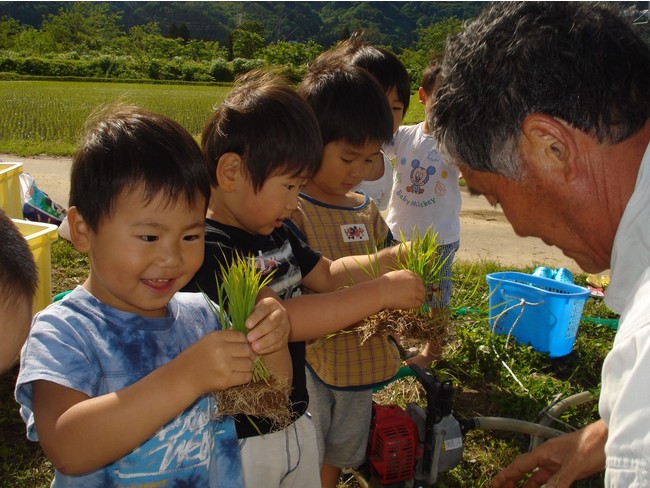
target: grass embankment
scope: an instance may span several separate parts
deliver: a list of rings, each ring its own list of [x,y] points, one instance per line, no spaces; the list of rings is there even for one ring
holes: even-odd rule
[[[559,395],[563,397],[586,390],[598,394],[602,362],[613,340],[614,330],[593,321],[582,321],[573,353],[563,358],[551,359],[528,348],[505,344],[505,337],[490,334],[486,316],[479,311],[487,311],[488,288],[485,279],[485,274],[503,270],[500,265],[490,262],[454,264],[455,286],[452,305],[456,309],[464,307],[474,312],[453,315],[452,335],[444,353],[444,358],[433,370],[439,378],[452,380],[456,388],[454,411],[459,417],[498,416],[535,421],[539,412]],[[52,468],[37,445],[26,440],[25,429],[13,400],[13,386],[17,373],[15,369],[0,379],[0,488],[37,488],[49,486]],[[501,468],[518,454],[527,450],[529,438],[523,435],[490,431],[472,431],[465,438],[466,445],[462,464],[440,477],[438,487],[481,487]],[[53,294],[67,290],[82,282],[87,272],[87,261],[66,241],[59,239],[52,246]],[[397,381],[375,395],[378,402],[403,405],[413,400],[425,405],[423,393],[411,377]],[[553,424],[555,428],[564,429],[581,427],[597,418],[597,404],[592,402],[568,411],[561,417],[564,424]],[[600,300],[588,299],[583,316],[609,318],[615,317]],[[596,477],[573,485],[577,487],[602,487],[602,477]],[[575,281],[584,285],[585,275],[578,275]],[[353,480],[342,486],[357,486]],[[526,268],[518,271],[529,272],[533,270]]]

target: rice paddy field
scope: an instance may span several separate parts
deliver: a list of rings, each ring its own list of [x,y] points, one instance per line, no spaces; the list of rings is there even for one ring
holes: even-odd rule
[[[43,153],[53,155],[71,155],[82,132],[83,125],[88,116],[101,105],[117,101],[135,104],[147,109],[165,114],[176,120],[197,137],[201,133],[204,123],[213,106],[227,94],[230,88],[221,86],[137,84],[89,82],[49,81],[0,81],[0,148],[2,152],[26,156]]]
[[[0,81],[0,152],[26,156],[45,154],[57,156],[69,156],[73,154],[87,117],[101,105],[117,101],[139,105],[144,108],[167,115],[179,122],[198,139],[205,121],[213,106],[222,100],[231,88],[227,86],[207,85],[178,85],[53,81]],[[416,93],[411,100],[410,109],[404,121],[408,124],[420,122],[423,117],[423,107],[419,104]]]

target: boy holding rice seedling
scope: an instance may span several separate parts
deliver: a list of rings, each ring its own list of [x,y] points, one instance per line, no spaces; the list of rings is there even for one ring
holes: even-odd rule
[[[395,159],[395,187],[390,199],[386,221],[395,234],[402,234],[407,240],[415,240],[416,236],[422,237],[427,233],[435,234],[435,261],[441,265],[437,271],[438,279],[428,284],[430,296],[427,304],[435,321],[435,334],[431,333],[431,340],[423,340],[424,345],[419,353],[405,362],[427,368],[433,362],[441,358],[443,341],[446,336],[450,320],[450,304],[452,292],[452,270],[454,258],[460,244],[460,212],[462,200],[458,182],[460,174],[457,166],[444,161],[439,152],[426,120],[416,125],[399,127],[390,144],[384,149],[390,158]],[[419,100],[425,107],[425,111],[429,113],[435,101],[435,94],[440,82],[440,67],[437,61],[431,61],[424,71],[419,89]]]
[[[382,145],[391,139],[393,132],[393,117],[384,91],[376,79],[366,70],[327,53],[311,66],[297,90],[313,109],[319,123],[324,149],[320,168],[301,193],[297,210],[291,220],[300,230],[309,245],[320,250],[331,260],[366,253],[393,244],[393,236],[374,202],[366,195],[352,191],[367,176]],[[356,330],[310,343],[306,349],[308,391],[311,399],[310,406],[316,428],[320,454],[322,487],[336,487],[342,467],[359,467],[365,460],[371,417],[373,387],[390,380],[400,368],[400,357],[397,345],[386,333],[375,334],[364,340]]]
[[[213,392],[251,381],[254,351],[286,348],[288,321],[275,299],[261,304],[248,319],[255,328],[247,335],[222,328],[202,294],[176,293],[194,274],[203,260],[204,217],[210,190],[201,150],[187,131],[169,118],[129,106],[118,105],[104,112],[89,128],[72,163],[69,218],[73,245],[89,256],[90,272],[86,281],[61,300],[36,315],[22,355],[16,391],[29,438],[38,441],[56,469],[52,486],[191,486],[231,488],[243,486],[240,458],[233,419],[216,419]],[[258,327],[267,332],[260,339]]]
[[[422,305],[424,298],[423,284],[412,272],[394,270],[397,249],[384,250],[375,257],[359,256],[331,261],[302,242],[285,221],[297,207],[299,191],[318,169],[322,154],[320,131],[312,109],[285,81],[268,72],[253,72],[240,79],[233,90],[217,107],[206,123],[202,138],[202,146],[209,169],[212,192],[206,220],[206,251],[203,266],[189,285],[189,289],[202,289],[210,296],[217,296],[215,273],[219,274],[223,263],[230,264],[238,254],[254,257],[264,275],[273,272],[269,285],[261,293],[278,295],[288,312],[291,324],[289,344],[293,366],[291,412],[294,423],[277,432],[263,419],[255,418],[255,428],[246,418],[237,423],[246,487],[312,487],[320,484],[317,444],[313,425],[306,411],[308,404],[304,363],[305,340],[316,339],[335,332],[385,308],[405,308]],[[369,265],[370,260],[386,274],[372,281],[359,264]],[[321,293],[301,295],[302,284]]]
[[[376,189],[384,178],[380,178],[377,170],[382,168],[375,160],[370,177],[355,189],[372,197],[382,211],[387,208],[386,223],[396,238],[409,241],[417,247],[416,254],[409,257],[410,262],[420,266],[429,266],[429,270],[421,275],[432,274],[433,281],[425,281],[428,293],[426,308],[421,310],[421,319],[408,320],[410,333],[402,338],[423,345],[420,352],[416,347],[407,351],[405,364],[415,364],[424,368],[440,357],[449,322],[449,306],[452,290],[452,266],[455,254],[459,247],[461,194],[458,183],[459,171],[454,165],[447,164],[439,155],[426,121],[413,126],[399,126],[409,106],[410,80],[406,68],[393,53],[364,41],[362,32],[357,32],[324,55],[329,59],[338,57],[367,70],[378,80],[387,96],[393,116],[393,137],[389,144],[384,144],[382,154],[390,179],[389,189],[382,201],[377,198]],[[420,102],[428,110],[434,103],[440,69],[435,59],[425,68],[418,93]],[[391,167],[390,159],[395,160],[395,169]]]

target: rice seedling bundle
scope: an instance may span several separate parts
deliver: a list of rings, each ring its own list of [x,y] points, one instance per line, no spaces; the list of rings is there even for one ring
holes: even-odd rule
[[[218,416],[240,414],[267,418],[278,428],[283,428],[291,422],[289,399],[290,386],[286,378],[274,374],[266,366],[262,357],[256,356],[252,381],[245,385],[235,386],[216,393]],[[253,310],[260,290],[270,282],[273,272],[262,279],[262,271],[256,267],[255,257],[246,257],[236,254],[230,267],[221,266],[221,283],[217,283],[218,297],[218,307],[206,296],[208,303],[224,328],[239,331],[245,334],[249,331],[244,323]]]
[[[369,338],[380,333],[393,335],[402,340],[406,340],[418,343],[441,344],[447,336],[448,310],[435,309],[430,306],[434,297],[440,291],[441,273],[447,259],[439,256],[438,249],[437,234],[428,228],[424,234],[414,233],[409,244],[400,245],[398,253],[397,269],[404,269],[412,271],[420,277],[424,283],[427,293],[425,302],[421,307],[407,310],[384,310],[367,318],[358,330],[361,336],[361,344]],[[400,239],[404,242],[404,236],[400,233]]]

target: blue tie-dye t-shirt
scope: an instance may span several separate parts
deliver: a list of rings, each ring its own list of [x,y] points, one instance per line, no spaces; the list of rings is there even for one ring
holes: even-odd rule
[[[101,303],[80,286],[60,301],[50,306],[36,316],[28,339],[23,349],[15,399],[21,404],[20,412],[27,426],[27,435],[30,440],[38,441],[32,408],[32,381],[44,380],[80,391],[92,398],[127,387],[168,362],[200,338],[219,327],[203,296],[195,293],[177,293],[168,305],[168,317],[150,318],[117,310]],[[52,487],[138,487],[142,486],[234,488],[243,486],[239,449],[233,420],[227,417],[216,420],[216,402],[211,394],[199,398],[183,412],[163,426],[147,441],[119,460],[98,470],[79,476],[69,476],[56,471]]]

